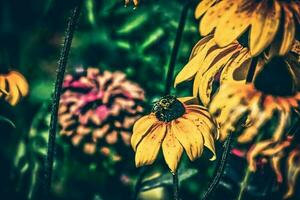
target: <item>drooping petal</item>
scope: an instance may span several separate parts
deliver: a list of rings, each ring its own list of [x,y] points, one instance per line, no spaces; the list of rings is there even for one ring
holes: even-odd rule
[[[212,32],[214,28],[218,25],[219,21],[222,16],[222,14],[227,10],[232,8],[230,7],[235,7],[237,6],[236,1],[241,1],[239,0],[224,0],[222,1],[221,1],[212,7],[207,10],[201,21],[199,26],[199,30],[201,35],[207,35]]]
[[[192,161],[199,157],[202,153],[203,151],[203,147],[204,143],[202,134],[200,132],[195,124],[191,121],[187,119],[182,118],[178,118],[177,120],[172,121],[172,125],[171,127],[174,134],[177,139],[184,148],[188,156]]]
[[[133,133],[131,137],[131,144],[135,152],[137,146],[144,136],[148,134],[152,127],[154,127],[158,121],[154,114],[150,114],[150,115],[145,116],[136,121],[133,128]]]
[[[243,0],[241,1],[243,2],[239,3],[238,8],[232,7],[225,12],[216,28],[215,35],[215,39],[217,44],[222,47],[229,45],[231,43],[244,33],[250,25],[252,14],[252,9],[254,3],[252,1],[250,4],[248,0]],[[243,9],[239,8],[242,7]]]
[[[285,19],[284,20],[284,31],[282,40],[281,45],[279,51],[279,55],[284,55],[291,49],[295,36],[295,24],[292,12],[289,9],[285,4],[283,4],[284,14]]]
[[[253,16],[252,21],[252,27],[250,33],[250,51],[252,56],[255,56],[262,52],[273,40],[276,34],[279,27],[281,12],[281,8],[279,4],[279,2],[275,1],[273,2],[271,7],[269,7],[269,2],[265,1],[261,3],[260,3]]]
[[[137,167],[145,165],[149,165],[153,163],[155,160],[157,156],[162,142],[166,134],[166,125],[164,124],[160,124],[153,128],[150,133],[145,136],[139,144],[136,150],[135,161]]]
[[[174,128],[173,130],[169,124],[167,127],[167,133],[163,141],[162,145],[162,149],[165,160],[167,164],[171,171],[171,172],[175,173],[177,169],[178,164],[180,161],[183,150],[183,148],[182,146],[176,138],[174,132]]]

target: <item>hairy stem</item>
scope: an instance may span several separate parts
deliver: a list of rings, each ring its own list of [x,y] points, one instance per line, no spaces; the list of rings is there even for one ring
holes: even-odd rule
[[[227,138],[225,144],[225,148],[221,158],[217,166],[217,170],[214,176],[214,178],[211,182],[208,188],[204,194],[202,198],[202,200],[207,200],[214,191],[220,180],[223,174],[225,168],[226,162],[227,164],[227,159],[229,155],[231,150],[231,146],[233,139],[233,135],[231,132]]]
[[[43,187],[43,197],[48,198],[50,192],[52,177],[53,164],[54,156],[55,144],[58,113],[59,104],[63,81],[66,67],[71,46],[74,33],[79,19],[82,3],[82,1],[80,0],[78,5],[73,9],[71,16],[69,19],[66,31],[63,47],[61,51],[60,57],[59,59],[56,79],[53,97],[52,101],[51,118],[50,123],[48,143],[47,154],[45,164],[43,182],[44,182]]]
[[[241,184],[241,188],[239,192],[239,194],[237,200],[242,200],[243,194],[245,189],[248,184],[248,183],[250,176],[251,173],[249,169],[247,167],[247,170],[244,178]]]
[[[165,95],[166,95],[170,94],[172,85],[173,83],[173,78],[175,67],[176,62],[179,49],[182,38],[182,36],[186,22],[186,20],[190,6],[190,0],[187,0],[182,9],[179,23],[176,34],[175,42],[174,43],[170,60],[169,64],[168,69],[166,80]]]

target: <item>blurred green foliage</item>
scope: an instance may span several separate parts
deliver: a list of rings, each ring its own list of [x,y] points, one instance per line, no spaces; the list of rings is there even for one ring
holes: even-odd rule
[[[0,33],[2,40],[0,52],[1,58],[0,72],[8,67],[18,70],[23,73],[30,83],[30,95],[16,107],[12,108],[2,102],[0,114],[11,119],[16,125],[16,129],[5,127],[0,131],[5,135],[1,146],[0,157],[1,163],[0,167],[1,177],[5,177],[0,185],[0,193],[18,199],[33,199],[38,196],[37,192],[41,184],[42,168],[46,152],[49,118],[49,103],[54,84],[56,68],[65,28],[70,9],[76,1],[72,0],[30,0],[26,1],[10,0],[0,1]],[[137,10],[132,7],[125,8],[123,0],[85,0],[80,22],[73,43],[67,71],[72,72],[78,67],[97,67],[101,70],[124,71],[130,79],[140,84],[146,90],[147,102],[150,108],[153,101],[160,97],[164,91],[166,74],[181,11],[183,4],[181,0],[170,1],[166,0],[148,1],[141,1]],[[64,141],[58,136],[54,169],[53,190],[53,198],[60,199],[119,199],[131,195],[139,172],[134,166],[134,153],[129,149],[131,157],[126,164],[122,163],[116,164],[112,162],[82,157]],[[214,163],[204,162],[202,158],[191,164],[185,156],[181,164],[182,171],[180,179],[189,179],[182,182],[181,187],[186,199],[199,199],[209,180],[212,175]],[[182,68],[187,61],[192,47],[199,38],[197,23],[191,10],[188,16],[177,61],[174,75]],[[156,164],[150,167],[147,177],[157,173],[162,174],[157,178],[144,183],[143,188],[163,186],[170,190],[170,175],[164,161],[160,158]],[[189,96],[191,86],[187,84],[179,87],[175,92],[173,88],[172,93],[181,96]]]

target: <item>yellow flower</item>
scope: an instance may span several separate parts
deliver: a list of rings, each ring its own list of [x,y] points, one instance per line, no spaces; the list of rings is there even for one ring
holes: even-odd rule
[[[215,30],[214,38],[216,39],[217,44],[223,47],[231,43],[242,35],[249,29],[249,45],[252,56],[256,56],[269,46],[275,50],[271,50],[281,55],[286,54],[290,49],[295,38],[296,28],[300,23],[300,1],[296,0],[284,1],[286,0],[272,0],[274,1],[263,0],[259,1],[255,0],[201,0],[195,11],[195,16],[198,20],[202,16],[199,28],[201,35],[207,35]]]
[[[245,48],[236,41],[232,43],[225,47],[219,47],[215,41],[212,35],[209,35],[200,40],[194,47],[191,54],[189,61],[179,73],[175,80],[175,86],[180,83],[194,79],[193,92],[193,96],[199,96],[203,104],[207,106],[210,101],[211,97],[213,93],[213,87],[215,83],[223,84],[227,82],[242,82],[244,83],[252,60],[247,48]]]
[[[125,6],[128,6],[131,1],[132,1],[135,7],[137,7],[139,3],[139,0],[125,0]]]
[[[28,94],[28,84],[26,80],[23,75],[16,71],[11,71],[7,73],[9,74],[0,74],[0,98],[4,98],[7,102],[14,106],[15,105],[20,101],[20,99]]]
[[[192,98],[178,99],[169,95],[162,98],[155,104],[151,113],[139,119],[135,124],[133,128],[133,134],[131,140],[131,145],[136,153],[135,158],[136,166],[151,165],[155,160],[161,146],[166,163],[172,172],[176,172],[177,166],[181,158],[184,149],[186,152],[188,157],[192,161],[201,156],[205,145],[213,154],[211,160],[214,160],[216,156],[215,153],[214,141],[217,135],[215,135],[214,122],[206,109],[198,105],[187,105]]]
[[[254,84],[249,84],[231,83],[222,85],[210,104],[209,110],[212,115],[216,117],[217,122],[220,127],[220,137],[223,141],[227,136],[227,135],[239,128],[243,129],[241,134],[238,138],[238,142],[243,143],[251,142],[258,133],[261,128],[268,122],[273,119],[278,115],[278,122],[274,131],[273,136],[274,141],[279,141],[286,128],[290,124],[292,109],[299,107],[300,96],[300,92],[295,93],[293,96],[276,96],[262,92],[255,88]],[[246,124],[242,127],[237,126],[243,119],[246,115],[247,117]]]

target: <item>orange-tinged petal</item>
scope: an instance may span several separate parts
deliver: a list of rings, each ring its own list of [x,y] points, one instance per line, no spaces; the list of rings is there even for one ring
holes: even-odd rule
[[[172,121],[171,128],[175,136],[184,148],[188,156],[192,161],[199,157],[202,154],[204,142],[203,137],[196,125],[191,121],[187,119],[182,118],[178,118],[177,120]]]
[[[183,150],[183,148],[182,146],[176,138],[174,134],[174,128],[173,130],[169,124],[167,127],[167,133],[163,141],[162,145],[162,149],[165,160],[172,173],[175,173],[177,169],[178,164],[180,161]]]
[[[160,124],[153,128],[150,133],[145,136],[139,144],[136,150],[135,161],[137,167],[145,165],[149,165],[153,163],[155,160],[157,156],[162,142],[165,136],[166,132],[166,124]]]
[[[150,114],[150,115],[145,116],[136,121],[136,122],[133,127],[133,133],[131,137],[131,144],[134,151],[136,150],[137,146],[144,136],[148,134],[152,127],[154,127],[158,121],[155,115],[154,114]]]

